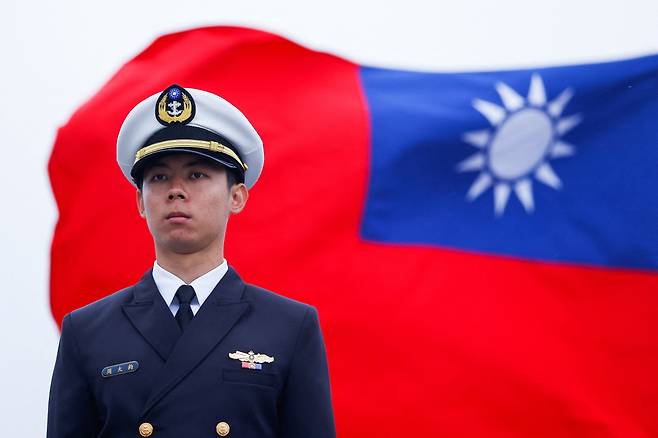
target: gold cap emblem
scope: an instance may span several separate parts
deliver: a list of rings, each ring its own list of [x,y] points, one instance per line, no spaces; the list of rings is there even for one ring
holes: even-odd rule
[[[191,96],[184,88],[174,84],[163,91],[159,98],[156,108],[156,118],[164,127],[176,122],[185,124],[191,121],[195,114],[195,103]]]

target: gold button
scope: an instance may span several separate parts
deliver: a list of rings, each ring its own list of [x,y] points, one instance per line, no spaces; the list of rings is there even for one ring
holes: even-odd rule
[[[153,427],[150,423],[146,422],[143,423],[139,425],[139,432],[140,436],[145,437],[149,437],[152,435],[153,431]]]
[[[223,437],[228,435],[230,431],[230,427],[228,423],[227,423],[223,421],[217,424],[216,429],[218,435]]]

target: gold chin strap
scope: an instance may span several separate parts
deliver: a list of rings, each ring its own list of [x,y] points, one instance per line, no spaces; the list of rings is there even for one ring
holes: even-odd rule
[[[248,169],[247,165],[241,161],[237,154],[233,150],[222,144],[214,141],[209,141],[189,139],[177,139],[175,140],[168,140],[152,144],[137,151],[135,158],[134,165],[140,160],[154,153],[164,150],[183,147],[206,150],[227,155],[237,161],[244,171]]]

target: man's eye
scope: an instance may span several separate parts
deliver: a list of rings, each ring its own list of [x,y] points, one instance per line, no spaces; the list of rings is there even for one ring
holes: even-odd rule
[[[167,180],[166,179],[166,175],[162,174],[155,174],[149,179],[154,182]]]
[[[206,176],[206,174],[202,172],[192,172],[190,176],[191,179],[198,179],[202,178]]]

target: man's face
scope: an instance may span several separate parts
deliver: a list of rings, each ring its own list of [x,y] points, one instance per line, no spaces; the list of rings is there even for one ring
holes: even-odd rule
[[[144,171],[142,189],[137,191],[137,204],[141,216],[145,218],[157,249],[183,254],[195,253],[219,244],[222,248],[229,214],[241,212],[247,200],[247,190],[243,183],[228,188],[226,170],[220,165],[196,155],[182,153],[160,157]]]

